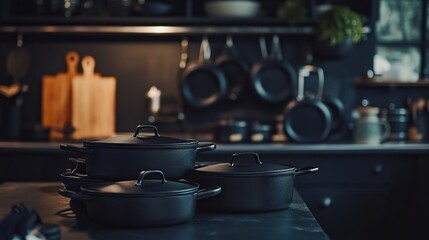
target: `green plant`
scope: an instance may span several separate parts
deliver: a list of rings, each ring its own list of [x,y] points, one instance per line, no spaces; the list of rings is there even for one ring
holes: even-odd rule
[[[277,14],[277,16],[285,20],[287,23],[292,25],[305,22],[307,18],[308,11],[306,7],[301,0],[285,0],[283,4],[279,7]]]
[[[343,42],[349,37],[355,45],[366,38],[366,34],[364,31],[364,22],[367,20],[364,16],[351,10],[350,8],[341,6],[336,6],[321,16],[319,18],[319,30],[320,32],[319,39],[328,41],[330,45],[334,46],[339,44]]]

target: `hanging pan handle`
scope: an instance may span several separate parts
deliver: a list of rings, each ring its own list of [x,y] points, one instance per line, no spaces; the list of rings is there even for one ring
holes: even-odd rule
[[[278,35],[274,35],[272,38],[271,56],[272,59],[274,60],[281,61],[283,60],[283,56],[280,41],[280,39]]]
[[[324,85],[324,73],[322,69],[318,67],[311,65],[306,65],[302,67],[301,67],[299,71],[298,88],[298,92],[297,99],[298,101],[304,99],[304,90],[305,86],[304,79],[305,78],[309,76],[311,72],[316,72],[318,75],[318,88],[316,96],[317,99],[321,99],[322,97]]]
[[[256,164],[262,164],[262,163],[260,159],[258,154],[253,152],[246,152],[244,153],[234,153],[231,158],[230,162],[230,166],[234,166],[235,164],[235,158],[237,158],[237,157],[245,155],[252,156],[256,162]]]
[[[133,133],[133,137],[138,137],[138,136],[140,133],[142,129],[149,129],[149,128],[154,130],[154,134],[156,137],[160,137],[160,135],[156,126],[150,125],[138,125],[136,129],[134,135]]]
[[[264,36],[260,36],[259,40],[259,44],[262,57],[264,60],[268,59],[268,52],[267,47],[266,40]]]
[[[203,36],[200,47],[199,56],[199,60],[198,58],[200,64],[210,61],[211,55],[211,50],[209,41],[207,35]]]

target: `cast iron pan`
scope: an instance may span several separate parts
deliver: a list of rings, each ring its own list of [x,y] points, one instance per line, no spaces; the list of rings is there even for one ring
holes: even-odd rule
[[[244,60],[240,59],[236,50],[231,36],[227,36],[226,42],[226,46],[224,51],[215,61],[215,63],[219,69],[223,72],[226,78],[228,86],[228,96],[230,100],[235,100],[239,97],[242,92],[244,86],[247,81],[249,73],[248,74],[249,68],[247,64]]]
[[[273,44],[271,54],[271,59],[268,59],[268,54],[264,36],[260,38],[260,46],[263,60],[252,66],[251,73],[251,82],[254,89],[258,96],[263,100],[270,103],[277,103],[282,102],[293,96],[296,85],[296,73],[293,67],[287,62],[282,60],[279,37],[276,34],[273,38]]]
[[[223,100],[227,94],[227,81],[223,72],[210,61],[210,46],[207,37],[204,37],[201,43],[199,61],[195,63],[188,65],[184,71],[181,81],[181,90],[184,100],[191,106],[197,109],[202,109],[207,108],[216,104]]]
[[[335,133],[339,131],[340,130],[344,120],[344,105],[342,101],[338,98],[331,95],[324,95],[323,100],[324,104],[327,105],[331,112],[333,119],[331,133]]]
[[[291,141],[301,143],[306,143],[321,142],[327,139],[332,129],[333,120],[331,112],[326,104],[321,99],[324,79],[323,78],[323,70],[319,68],[314,68],[316,67],[308,65],[301,68],[299,72],[298,93],[297,99],[289,103],[286,108],[284,122],[284,129],[285,133]],[[318,78],[319,82],[318,93],[315,97],[311,98],[304,96],[304,77],[309,76],[310,72],[317,72],[319,77]]]

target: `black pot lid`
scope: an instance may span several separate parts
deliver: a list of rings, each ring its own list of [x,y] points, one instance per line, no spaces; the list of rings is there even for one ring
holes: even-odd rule
[[[98,184],[82,187],[83,192],[89,195],[124,197],[150,197],[173,196],[191,194],[197,192],[199,188],[199,185],[195,183],[183,181],[178,181],[166,180],[162,171],[156,170],[152,170],[148,171],[142,171],[138,180],[116,182],[112,183]],[[158,179],[147,179],[147,175],[158,175]]]
[[[83,142],[84,146],[90,147],[129,148],[188,148],[197,147],[199,141],[192,139],[180,139],[160,136],[158,130],[155,126],[149,125],[138,125],[135,132],[132,136],[118,136],[109,138],[92,140],[84,140]],[[147,134],[139,134],[144,129],[151,129],[154,133],[149,135]]]
[[[290,174],[294,174],[297,168],[290,166],[272,163],[263,163],[261,162],[257,153],[237,153],[232,155],[231,161],[228,163],[213,164],[208,166],[195,169],[194,171],[196,174],[205,175],[234,176],[262,176]],[[246,159],[247,161],[242,161],[238,162],[236,158],[244,155],[248,155]]]

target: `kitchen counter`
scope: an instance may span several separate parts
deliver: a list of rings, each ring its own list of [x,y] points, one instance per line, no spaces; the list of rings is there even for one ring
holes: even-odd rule
[[[123,229],[106,228],[94,225],[84,220],[78,222],[69,209],[68,199],[60,196],[57,191],[63,184],[56,182],[19,182],[7,182],[0,185],[0,216],[2,217],[9,213],[12,205],[18,203],[24,203],[27,207],[37,210],[43,222],[57,224],[61,227],[62,239],[101,239],[105,240],[112,239],[184,239],[188,240],[195,239],[269,239],[329,239],[309,210],[299,194],[295,191],[292,203],[288,209],[272,212],[252,214],[229,214],[197,212],[195,218],[187,223],[168,227]]]
[[[333,143],[311,144],[304,144],[282,143],[274,142],[276,143],[233,143],[229,144],[223,143],[217,143],[217,147],[215,151],[208,152],[211,154],[230,154],[239,151],[252,151],[260,153],[281,154],[350,154],[364,154],[368,153],[381,154],[389,153],[402,154],[429,154],[429,143],[384,143],[377,145],[346,143]],[[12,153],[16,152],[25,153],[60,153],[65,151],[59,148],[60,144],[66,142],[12,142],[0,141],[0,153]],[[75,142],[71,144],[82,145],[82,142]]]

